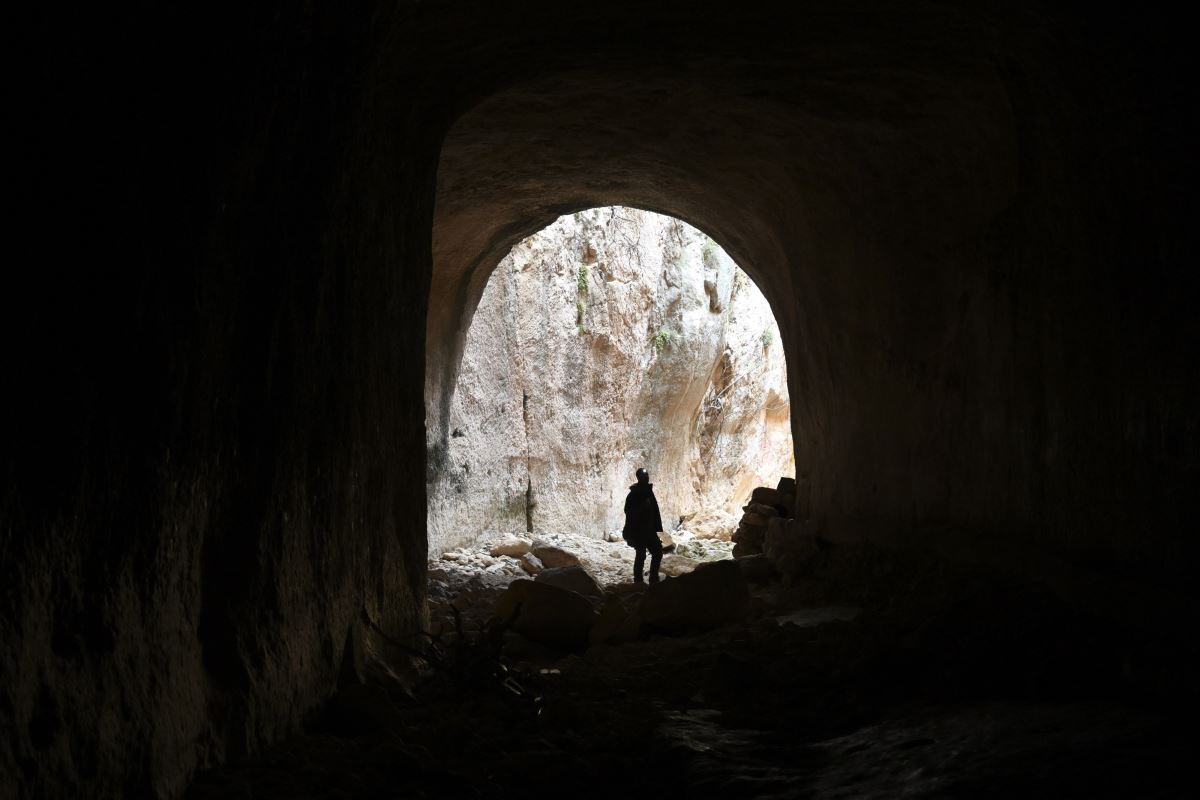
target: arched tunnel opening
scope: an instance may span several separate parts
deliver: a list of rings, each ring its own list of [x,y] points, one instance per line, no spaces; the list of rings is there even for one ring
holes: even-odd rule
[[[523,795],[848,796],[1178,796],[1194,744],[1196,629],[1197,354],[1193,50],[1181,18],[1041,2],[613,3],[582,7],[533,0],[520,4],[386,2],[62,15],[46,12],[28,31],[30,75],[18,100],[26,147],[15,193],[22,200],[3,302],[5,391],[0,500],[0,795],[17,797]],[[579,210],[617,204],[681,218],[716,239],[770,299],[786,364],[796,483],[767,488],[781,507],[771,546],[612,599],[544,593],[532,579],[505,599],[434,592],[428,489],[447,479],[458,366],[491,269],[524,238]]]
[[[713,239],[680,219],[632,208],[615,206],[574,211],[517,244],[492,270],[470,319],[445,427],[428,430],[435,465],[427,489],[431,577],[478,578],[503,583],[530,573],[548,580],[534,550],[547,544],[582,557],[589,576],[604,583],[628,582],[633,555],[621,536],[627,524],[624,503],[638,470],[648,470],[659,509],[666,574],[677,575],[704,561],[762,552],[766,520],[748,508],[754,488],[794,478],[794,460],[785,359],[769,300]],[[746,526],[738,526],[744,512],[753,514]],[[776,517],[776,509],[764,506],[757,511]]]

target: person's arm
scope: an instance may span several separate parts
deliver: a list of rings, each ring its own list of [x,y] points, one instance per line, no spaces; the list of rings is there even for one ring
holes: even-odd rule
[[[660,532],[664,531],[660,512],[656,497],[652,496],[654,512],[655,531]]]

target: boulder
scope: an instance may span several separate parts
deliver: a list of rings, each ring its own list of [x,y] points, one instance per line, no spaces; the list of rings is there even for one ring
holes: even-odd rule
[[[699,562],[703,562],[726,559],[730,557],[730,546],[727,540],[723,541],[715,539],[694,539],[678,544],[675,551],[676,555],[689,557]]]
[[[738,564],[730,559],[699,565],[693,572],[650,586],[646,591],[641,604],[641,617],[645,625],[662,630],[715,627],[742,619],[748,607],[750,598],[747,583]]]
[[[641,611],[641,603],[644,595],[644,591],[616,593],[610,596],[620,603],[625,613],[621,622],[608,637],[607,644],[618,644],[635,641],[642,637],[643,627],[643,619]],[[638,588],[645,590],[645,585],[638,585]]]
[[[550,568],[541,571],[535,578],[536,583],[542,583],[573,591],[589,599],[602,599],[604,595],[603,591],[594,578],[580,565]]]
[[[529,579],[516,579],[497,600],[493,609],[493,621],[507,626],[513,631],[539,643],[567,649],[577,649],[586,646],[591,628],[597,616],[590,602],[578,593],[546,583],[539,583]]]
[[[491,557],[508,556],[518,558],[530,552],[532,547],[531,543],[526,540],[518,538],[511,538],[497,544],[490,549],[489,553]]]
[[[595,623],[592,627],[589,636],[589,644],[593,646],[617,644],[636,639],[638,634],[637,625],[632,624],[630,620],[631,613],[619,596],[611,595],[606,601]]]
[[[765,536],[767,524],[756,524],[744,522],[739,525],[732,538],[734,542],[738,542],[750,544],[761,544]]]
[[[674,539],[668,532],[659,532],[658,537],[665,553],[673,552],[676,546]]]
[[[760,527],[765,529],[770,519],[774,519],[778,516],[778,512],[768,515],[764,515],[753,512],[748,512],[743,515],[741,523],[745,526],[749,526]]]
[[[767,518],[779,516],[779,509],[774,506],[770,506],[760,503],[753,502],[743,507],[743,512],[753,513]]]
[[[618,628],[609,638],[609,644],[618,644],[635,641],[641,638],[643,630],[643,620],[640,603],[625,606],[626,615]]]
[[[794,496],[796,492],[796,482],[794,478],[790,477],[781,477],[777,485],[776,490],[779,495],[784,498],[789,498]]]
[[[532,574],[536,574],[544,569],[544,564],[535,556],[531,553],[526,553],[520,557],[519,566],[527,573]]]
[[[764,541],[764,554],[773,562],[780,573],[789,578],[805,574],[810,570],[812,561],[821,549],[811,523],[792,520],[775,519],[768,528]]]
[[[573,554],[556,546],[535,542],[530,552],[541,561],[544,566],[548,568],[572,566],[580,564],[579,558]]]
[[[680,555],[671,554],[664,557],[660,566],[660,574],[669,577],[675,577],[689,573],[698,566],[700,562],[692,558]]]
[[[733,535],[735,546],[733,553],[735,558],[744,555],[752,555],[762,552],[766,526],[743,523]]]
[[[757,487],[752,491],[751,502],[768,506],[774,506],[780,504],[782,498],[780,493],[776,490],[768,487]]]

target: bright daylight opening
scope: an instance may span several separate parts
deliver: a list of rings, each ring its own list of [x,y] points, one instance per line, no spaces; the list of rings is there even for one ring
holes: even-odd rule
[[[492,273],[470,326],[451,407],[448,468],[428,498],[431,568],[469,574],[492,586],[578,560],[602,585],[630,581],[634,551],[623,542],[624,504],[638,468],[647,469],[661,512],[665,550],[663,575],[685,574],[701,562],[761,551],[766,526],[776,509],[760,500],[791,504],[791,492],[771,492],[795,472],[785,360],[777,325],[767,301],[754,283],[709,236],[678,219],[632,208],[604,206],[567,215],[519,243]]]

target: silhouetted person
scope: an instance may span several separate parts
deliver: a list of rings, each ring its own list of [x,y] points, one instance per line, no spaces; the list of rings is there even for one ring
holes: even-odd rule
[[[651,552],[650,583],[657,583],[659,579],[659,568],[663,553],[662,545],[657,533],[663,528],[659,509],[648,474],[643,468],[636,471],[637,483],[631,486],[624,505],[625,521],[623,537],[628,544],[635,548],[634,583],[643,583],[643,568],[647,549]]]

